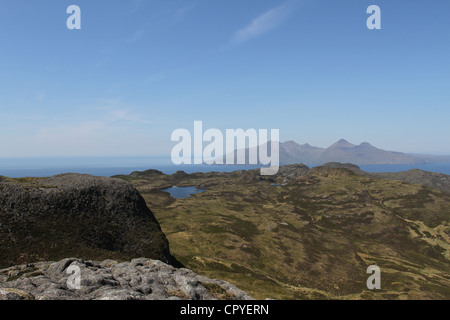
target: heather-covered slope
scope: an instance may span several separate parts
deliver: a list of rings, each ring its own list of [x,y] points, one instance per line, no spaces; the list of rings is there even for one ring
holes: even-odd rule
[[[325,298],[354,299],[450,299],[450,194],[416,184],[370,176],[353,165],[330,164],[311,169],[301,164],[281,167],[277,176],[261,177],[258,170],[223,173],[197,173],[188,175],[181,172],[168,176],[154,170],[120,177],[133,183],[142,194],[155,214],[170,242],[173,254],[188,268],[210,277],[224,279],[236,285],[256,298],[309,299]],[[183,186],[193,185],[208,190],[185,199],[175,199],[158,189],[172,185]],[[382,289],[371,291],[366,288],[367,266],[375,264],[381,268]]]

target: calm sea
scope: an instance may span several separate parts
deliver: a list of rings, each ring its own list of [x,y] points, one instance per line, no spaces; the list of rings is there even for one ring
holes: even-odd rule
[[[420,169],[426,171],[442,173],[450,175],[450,163],[448,164],[434,164],[412,165],[376,165],[360,166],[361,169],[368,172],[394,172],[405,171],[413,169]]]
[[[260,168],[256,165],[173,165],[168,158],[133,157],[135,158],[58,158],[12,159],[0,158],[0,176],[5,176],[14,178],[27,177],[46,177],[63,173],[82,173],[100,176],[127,175],[134,171],[142,171],[150,169],[154,169],[159,170],[167,174],[172,174],[179,170],[189,173],[200,172],[229,172],[237,170],[246,170]],[[391,172],[406,171],[412,169],[419,169],[427,171],[444,173],[450,175],[450,164],[426,164],[424,165],[381,165],[361,166],[361,169],[368,172]]]
[[[142,158],[59,158],[13,159],[0,159],[0,176],[5,176],[13,178],[28,177],[47,177],[63,173],[79,173],[88,174],[96,176],[104,176],[108,177],[116,175],[127,175],[135,171],[144,171],[150,169],[155,169],[161,171],[166,174],[172,174],[180,170],[188,173],[217,171],[215,172],[229,172],[239,170],[257,169],[260,166],[252,165],[173,165],[168,158]]]

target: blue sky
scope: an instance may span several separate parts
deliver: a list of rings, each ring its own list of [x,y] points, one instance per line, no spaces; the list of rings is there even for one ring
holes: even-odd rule
[[[423,1],[389,0],[287,0],[132,0],[0,0],[0,157],[117,156],[169,155],[174,143],[170,141],[171,132],[179,127],[193,130],[193,120],[202,120],[205,128],[251,128],[280,129],[280,139],[326,147],[343,137],[353,143],[370,142],[380,148],[406,152],[450,154],[450,2],[446,0]],[[373,4],[379,5],[382,12],[382,30],[368,30],[366,8]],[[73,4],[80,6],[82,14],[82,30],[67,30],[67,7]]]

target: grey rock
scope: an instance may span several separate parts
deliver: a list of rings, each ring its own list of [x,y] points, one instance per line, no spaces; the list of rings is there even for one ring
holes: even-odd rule
[[[21,300],[25,299],[48,300],[176,300],[182,299],[191,300],[210,300],[223,299],[252,300],[253,298],[233,285],[227,282],[198,275],[189,269],[181,268],[176,268],[161,261],[143,258],[134,259],[129,262],[118,263],[112,260],[106,260],[101,262],[89,261],[73,258],[69,258],[56,262],[42,262],[33,264],[33,272],[22,273],[28,268],[26,265],[20,265],[0,270],[0,300]],[[69,281],[75,275],[67,271],[79,267],[80,275],[80,288],[69,285]],[[16,275],[14,280],[10,280],[12,273]]]

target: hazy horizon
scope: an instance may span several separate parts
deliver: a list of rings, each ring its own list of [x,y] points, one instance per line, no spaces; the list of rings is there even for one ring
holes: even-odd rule
[[[163,160],[171,160],[171,156],[169,152],[168,154],[164,154],[146,155],[142,154],[120,155],[88,155],[82,156],[78,155],[68,156],[53,156],[49,155],[35,156],[13,156],[7,157],[0,155],[0,166],[1,164],[1,160],[20,159],[72,159],[70,160],[79,159],[150,159],[154,160],[158,159]],[[444,153],[437,153],[405,152],[398,150],[393,150],[385,149],[379,146],[373,144],[369,141],[356,142],[341,138],[326,146],[314,145],[308,142],[299,143],[299,142],[292,140],[280,141],[280,144],[288,142],[293,142],[299,145],[307,144],[311,146],[325,149],[331,146],[335,143],[341,140],[344,140],[354,145],[359,145],[363,143],[368,143],[375,147],[386,151],[397,152],[401,152],[406,154],[415,155],[422,155],[445,156],[450,156],[450,151],[448,154]],[[207,145],[209,143],[204,141],[203,145]]]

